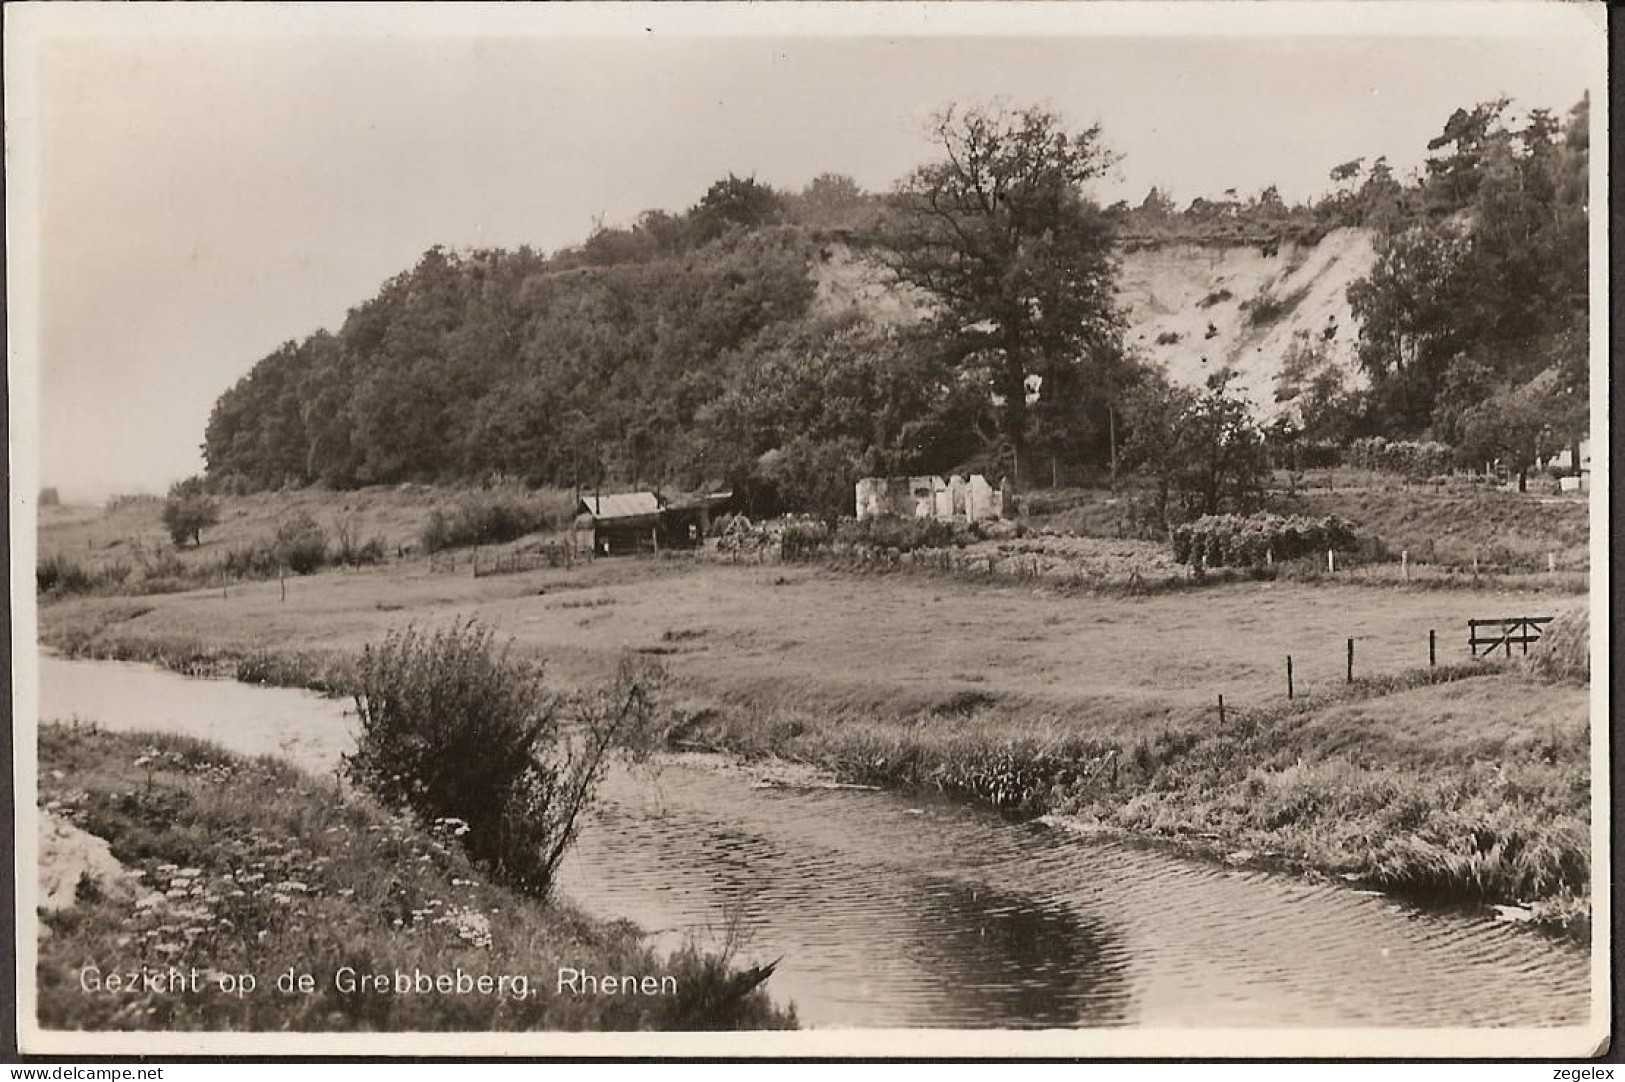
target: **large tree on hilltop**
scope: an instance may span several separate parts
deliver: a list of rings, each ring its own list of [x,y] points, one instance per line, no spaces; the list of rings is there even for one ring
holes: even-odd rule
[[[935,302],[930,326],[968,377],[983,380],[999,404],[1000,433],[1015,455],[1018,480],[1032,478],[1028,408],[1040,397],[1088,382],[1059,376],[1118,355],[1122,323],[1113,300],[1114,267],[1110,221],[1084,193],[1084,186],[1104,173],[1115,159],[1100,145],[1098,127],[1072,132],[1057,115],[1040,108],[950,108],[935,118],[931,131],[945,158],[918,168],[897,185],[887,225],[890,264],[896,275],[924,290]]]

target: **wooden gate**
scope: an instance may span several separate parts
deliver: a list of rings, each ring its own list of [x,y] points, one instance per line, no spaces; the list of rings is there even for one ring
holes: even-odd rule
[[[1469,647],[1473,657],[1488,657],[1498,649],[1504,649],[1505,656],[1511,657],[1514,644],[1519,644],[1523,656],[1528,654],[1530,643],[1539,643],[1545,625],[1554,618],[1548,616],[1519,616],[1480,620],[1469,620]]]

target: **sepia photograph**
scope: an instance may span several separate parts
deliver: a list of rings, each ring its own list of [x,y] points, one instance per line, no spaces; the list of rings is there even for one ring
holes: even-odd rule
[[[684,1056],[1600,1056],[1610,1042],[1606,154],[1606,8],[1574,3],[233,4],[11,5],[5,8],[17,1025],[23,1054]]]

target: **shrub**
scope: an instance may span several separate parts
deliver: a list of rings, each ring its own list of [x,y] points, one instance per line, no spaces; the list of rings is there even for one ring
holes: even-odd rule
[[[1247,312],[1247,323],[1253,327],[1263,327],[1273,325],[1292,312],[1307,295],[1307,287],[1279,297],[1266,290],[1261,291],[1253,300],[1245,305]]]
[[[56,487],[44,487],[40,490],[38,501],[40,507],[49,507],[60,506],[61,502],[59,492]]]
[[[355,700],[360,726],[357,750],[343,760],[347,774],[391,806],[409,809],[426,823],[452,820],[471,856],[506,882],[540,897],[549,891],[557,865],[576,836],[580,816],[590,806],[598,784],[615,754],[642,754],[652,746],[654,713],[650,695],[660,673],[647,664],[623,661],[612,692],[562,699],[543,692],[540,669],[510,657],[510,648],[494,649],[492,632],[470,619],[428,636],[410,627],[365,650],[359,667]]]
[[[457,546],[505,543],[540,529],[557,529],[560,523],[553,514],[515,499],[499,495],[468,496],[451,511],[436,506],[420,535],[420,542],[424,550],[431,553]]]
[[[279,525],[276,532],[274,546],[277,557],[283,565],[298,574],[308,574],[320,568],[327,560],[327,540],[326,533],[311,515],[305,512],[299,512]]]
[[[1232,299],[1234,294],[1228,289],[1222,288],[1206,295],[1199,303],[1199,307],[1205,309]]]
[[[1177,561],[1193,566],[1258,567],[1270,560],[1287,560],[1321,553],[1327,550],[1350,551],[1359,545],[1350,524],[1334,515],[1318,518],[1256,513],[1251,515],[1208,515],[1177,527],[1172,532],[1173,555]]]
[[[1391,441],[1378,436],[1353,441],[1345,457],[1346,464],[1355,468],[1398,473],[1417,478],[1427,478],[1446,473],[1453,466],[1454,454],[1447,444],[1428,441]]]
[[[870,518],[844,520],[836,527],[835,538],[836,542],[856,548],[898,549],[901,553],[923,548],[960,547],[981,537],[980,532],[974,525],[933,519],[885,515]]]
[[[220,564],[220,569],[229,576],[237,578],[263,578],[275,576],[282,564],[275,541],[267,536],[259,541],[236,545],[225,553]]]
[[[829,545],[832,531],[823,523],[815,520],[798,520],[787,524],[780,535],[781,557],[786,560],[802,560],[810,558]]]
[[[38,592],[68,594],[89,592],[93,584],[92,576],[82,565],[61,555],[52,555],[39,562],[36,568],[36,584]]]
[[[380,563],[384,557],[384,543],[380,537],[375,536],[362,543],[360,539],[360,517],[351,514],[336,516],[332,529],[332,559],[336,563],[348,566],[357,566]]]
[[[1172,331],[1167,331],[1159,334],[1155,340],[1157,345],[1168,345],[1177,344],[1181,339],[1180,333]]]
[[[47,558],[36,566],[36,585],[39,593],[60,595],[87,594],[104,591],[113,592],[119,590],[130,576],[132,569],[127,563],[117,562],[92,569],[59,554]]]

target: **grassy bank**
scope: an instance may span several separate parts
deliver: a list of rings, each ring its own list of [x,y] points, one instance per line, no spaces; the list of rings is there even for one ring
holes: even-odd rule
[[[697,945],[664,957],[652,952],[631,925],[594,920],[558,902],[543,905],[491,883],[470,865],[454,840],[455,826],[430,832],[384,813],[365,799],[271,759],[246,760],[205,743],[168,735],[107,733],[81,726],[45,725],[40,732],[40,805],[84,831],[106,840],[128,876],[82,880],[73,904],[43,916],[38,979],[41,1024],[50,1028],[308,1030],[577,1030],[778,1028],[795,1024],[793,1013],[774,1006],[746,971],[719,948]],[[409,994],[348,988],[348,974],[408,974],[527,977],[523,992],[512,978],[497,990]],[[675,979],[676,993],[587,995],[558,989],[559,966],[596,974]],[[90,963],[106,974],[197,968],[201,990],[86,991]],[[279,995],[274,982],[289,967],[314,978],[310,994]],[[216,980],[223,974],[254,974],[258,984],[250,994],[222,994]]]
[[[779,756],[828,767],[846,780],[897,787],[938,789],[1027,816],[1064,815],[1072,826],[1170,842],[1233,863],[1307,870],[1421,898],[1523,905],[1534,919],[1582,938],[1588,933],[1590,865],[1587,690],[1579,685],[1554,686],[1520,670],[1492,671],[1465,665],[1355,682],[1346,689],[1264,708],[1230,704],[1222,724],[1215,710],[1122,709],[1111,717],[1030,716],[1012,723],[989,697],[972,692],[910,715],[782,707],[763,717],[737,705],[694,711],[676,739],[755,756]]]

